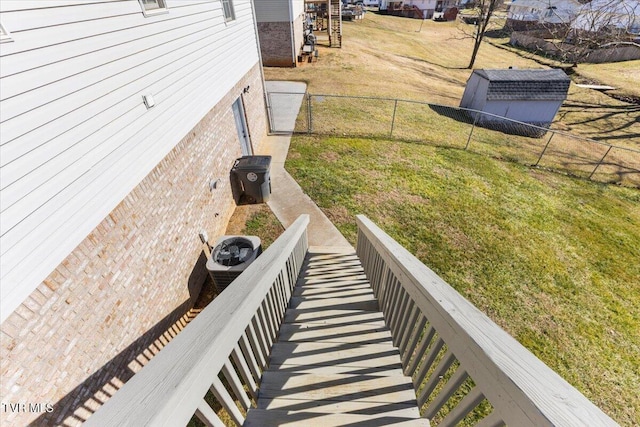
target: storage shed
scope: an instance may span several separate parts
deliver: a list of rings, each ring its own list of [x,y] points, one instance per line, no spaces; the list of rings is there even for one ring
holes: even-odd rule
[[[571,79],[561,70],[553,69],[511,69],[489,70],[482,69],[473,71],[467,83],[460,105],[461,107],[481,111],[495,115],[543,127],[548,127],[566,98]],[[485,126],[490,124],[506,123],[498,117],[487,115],[480,115],[476,117],[479,113],[469,113],[478,124]]]

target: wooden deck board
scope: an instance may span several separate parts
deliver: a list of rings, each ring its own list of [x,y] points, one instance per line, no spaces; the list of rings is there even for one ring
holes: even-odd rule
[[[393,345],[390,333],[357,258],[354,253],[324,251],[320,254],[309,253],[295,288],[276,342],[271,349],[269,368],[263,373],[257,406],[248,411],[244,426],[361,426],[365,427],[389,425],[408,426],[429,426],[428,421],[420,418],[411,378],[403,375],[398,349]]]
[[[357,323],[351,324],[347,323],[339,324],[297,323],[283,324],[280,330],[279,341],[296,342],[324,342],[362,344],[370,344],[388,341],[392,338],[389,330],[383,322],[379,321],[375,323]]]
[[[375,427],[384,426],[411,427],[429,427],[428,420],[385,415],[386,414],[380,414],[376,416],[344,413],[334,414],[327,414],[307,412],[288,413],[285,411],[281,411],[258,409],[252,409],[249,413],[243,427],[298,427],[302,426],[307,427]]]

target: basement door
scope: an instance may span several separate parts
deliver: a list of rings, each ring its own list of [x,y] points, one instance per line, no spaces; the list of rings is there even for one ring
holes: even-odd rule
[[[240,96],[233,104],[232,107],[233,112],[236,126],[243,156],[252,155],[252,151],[250,138],[244,109],[242,99]]]

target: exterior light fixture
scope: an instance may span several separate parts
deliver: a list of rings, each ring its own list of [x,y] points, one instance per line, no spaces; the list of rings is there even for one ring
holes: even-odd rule
[[[147,109],[148,109],[152,108],[155,104],[155,101],[152,95],[153,94],[146,94],[142,96],[143,98],[144,103]]]

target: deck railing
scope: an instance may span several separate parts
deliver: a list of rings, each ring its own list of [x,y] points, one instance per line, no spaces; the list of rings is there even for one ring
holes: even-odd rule
[[[243,424],[244,416],[235,401],[246,411],[255,399],[262,372],[267,365],[271,347],[278,331],[308,248],[307,234],[308,216],[302,215],[258,258],[222,293],[209,304],[187,327],[130,380],[86,422],[86,426],[173,426],[186,425],[194,414],[207,426],[225,426],[204,398],[209,389],[237,426]]]
[[[452,426],[466,418],[467,423],[483,426],[603,426],[618,425],[584,396],[537,358],[405,249],[365,217],[357,216],[358,232],[357,252],[391,331],[394,343],[399,349],[405,374],[412,377],[422,416],[430,419],[432,425]]]

